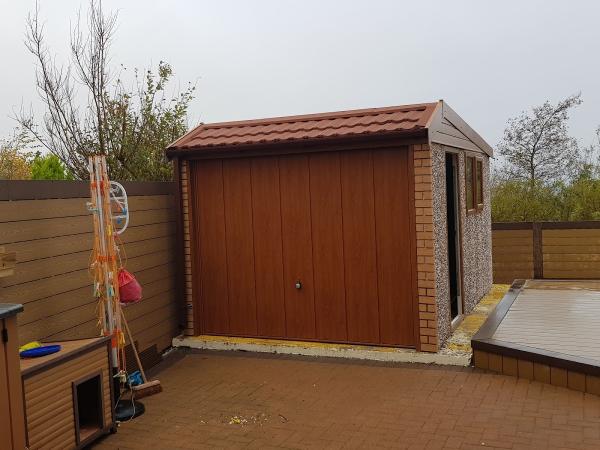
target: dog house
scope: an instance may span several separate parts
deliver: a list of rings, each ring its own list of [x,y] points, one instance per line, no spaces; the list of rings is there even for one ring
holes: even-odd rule
[[[469,312],[492,284],[489,173],[490,146],[443,101],[434,103],[199,125],[167,148],[167,154],[174,162],[179,195],[181,252],[180,265],[182,300],[186,313],[185,334],[192,335],[238,336],[414,348],[435,353],[464,314]]]
[[[110,337],[95,338],[56,342],[62,347],[59,352],[44,356],[20,361],[27,442],[27,448],[31,450],[53,448],[85,448],[100,437],[112,431],[116,431],[114,418],[113,389],[110,365]]]

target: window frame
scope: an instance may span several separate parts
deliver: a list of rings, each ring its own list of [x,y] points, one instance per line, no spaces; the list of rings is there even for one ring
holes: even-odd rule
[[[475,175],[473,170],[474,168],[474,157],[472,156],[465,155],[464,165],[465,171],[464,177],[465,179],[465,203],[467,214],[470,214],[476,211],[476,206],[474,186],[474,181]],[[469,177],[469,168],[470,170],[470,180]]]
[[[483,159],[479,158],[475,158],[474,177],[475,190],[474,195],[474,202],[478,211],[483,211],[485,201],[484,196],[483,173]],[[479,194],[481,194],[481,203],[479,200]],[[481,170],[479,173],[479,168]]]
[[[484,209],[485,201],[484,182],[483,184],[484,172],[483,158],[477,156],[465,155],[464,163],[465,169],[464,177],[465,181],[465,207],[467,214],[472,214],[480,212]],[[469,168],[471,177],[469,181],[468,172]],[[478,193],[481,193],[481,199],[479,199]],[[472,202],[469,201],[472,196]],[[481,173],[479,173],[479,167]]]

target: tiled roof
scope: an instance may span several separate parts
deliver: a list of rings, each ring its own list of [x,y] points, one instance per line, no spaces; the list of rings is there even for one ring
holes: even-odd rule
[[[434,111],[437,103],[421,104],[326,113],[220,123],[201,124],[173,143],[168,150],[181,150],[204,149],[216,147],[230,147],[240,145],[298,141],[393,132],[407,132],[423,130]]]

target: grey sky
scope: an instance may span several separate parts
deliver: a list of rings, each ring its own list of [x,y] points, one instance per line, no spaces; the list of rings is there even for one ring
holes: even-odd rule
[[[554,102],[580,90],[585,103],[572,113],[571,131],[584,144],[591,144],[595,128],[600,124],[600,29],[600,2],[590,1],[361,1],[198,1],[104,0],[105,10],[119,9],[118,30],[113,44],[112,63],[145,69],[163,59],[173,65],[178,83],[197,82],[197,96],[191,108],[190,123],[219,121],[434,101],[442,97],[493,146],[498,142],[508,118],[547,99]],[[26,15],[35,6],[32,0],[1,0],[0,17],[0,138],[8,136],[15,124],[9,117],[13,109],[23,104],[40,108],[34,88],[34,63],[23,44]],[[74,20],[81,1],[40,1],[49,43],[60,61],[67,53],[69,22]]]

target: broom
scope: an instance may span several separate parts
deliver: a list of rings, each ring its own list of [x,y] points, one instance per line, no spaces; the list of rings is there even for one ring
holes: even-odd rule
[[[133,386],[131,388],[137,399],[153,395],[162,392],[162,387],[159,380],[155,380],[148,382],[136,348],[126,319],[123,310],[121,309],[122,320],[128,335],[129,340],[133,349],[134,355],[142,377],[143,383],[139,385]]]

